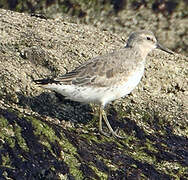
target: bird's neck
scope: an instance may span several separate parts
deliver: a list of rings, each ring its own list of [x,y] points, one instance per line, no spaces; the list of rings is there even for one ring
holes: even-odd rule
[[[133,46],[126,46],[127,48],[131,48],[135,55],[136,53],[137,55],[142,57],[143,60],[145,60],[147,56],[151,51],[151,48],[144,47],[143,49],[143,46],[139,45],[135,45]]]
[[[146,47],[144,49],[143,46],[139,46],[135,48],[135,52],[136,50],[138,54],[145,60],[147,56],[151,51],[151,49]]]

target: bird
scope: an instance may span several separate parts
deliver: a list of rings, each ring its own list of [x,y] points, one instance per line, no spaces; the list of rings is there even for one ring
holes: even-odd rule
[[[54,91],[60,94],[73,101],[77,101],[83,103],[93,103],[99,105],[99,132],[104,135],[108,137],[112,135],[117,138],[125,138],[122,136],[118,135],[116,131],[115,132],[108,120],[105,110],[105,106],[112,101],[127,96],[139,83],[144,73],[146,58],[151,51],[155,49],[159,49],[169,54],[173,54],[172,51],[162,46],[157,40],[153,32],[145,30],[139,30],[131,33],[129,37],[125,46],[119,49],[109,53],[92,58],[82,64],[73,70],[67,73],[53,78],[41,79],[34,80],[35,83],[46,89]],[[103,119],[109,132],[104,132],[103,127]]]

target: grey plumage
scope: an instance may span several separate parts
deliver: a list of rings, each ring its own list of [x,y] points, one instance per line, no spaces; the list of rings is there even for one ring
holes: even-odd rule
[[[113,130],[108,121],[104,110],[104,106],[111,101],[127,95],[136,87],[144,73],[144,68],[146,57],[150,51],[156,48],[160,49],[168,53],[172,54],[171,51],[161,46],[157,41],[153,33],[149,31],[139,31],[131,34],[127,42],[127,45],[123,48],[114,52],[91,59],[67,74],[65,74],[53,79],[35,80],[35,82],[43,87],[48,89],[53,90],[63,95],[72,100],[82,102],[99,104],[100,107],[99,129],[104,135],[108,135],[102,130],[102,116],[109,129],[111,134],[117,137],[122,138],[118,135]]]

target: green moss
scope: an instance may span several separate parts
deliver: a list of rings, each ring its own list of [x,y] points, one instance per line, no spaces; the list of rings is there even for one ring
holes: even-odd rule
[[[0,116],[0,128],[3,128],[8,126],[9,124],[7,120],[2,116]]]
[[[93,165],[90,166],[98,176],[99,177],[101,178],[99,179],[104,179],[102,180],[107,179],[108,179],[108,175],[106,173],[102,172],[98,169],[94,166],[96,165],[91,166]]]
[[[174,129],[174,134],[179,135],[177,136],[181,136],[188,137],[188,122],[184,121],[186,122],[182,122],[181,125],[177,124],[175,125],[177,126],[173,125],[175,126]]]
[[[15,136],[18,144],[21,148],[27,152],[29,151],[29,149],[26,143],[24,138],[23,138],[21,133],[22,131],[21,127],[16,124],[15,123],[14,130]]]
[[[48,148],[48,149],[51,153],[55,155],[52,150],[51,144],[56,141],[58,142],[61,147],[62,151],[61,158],[70,168],[70,173],[75,177],[79,177],[77,178],[83,179],[83,175],[81,171],[79,169],[80,164],[76,157],[77,151],[75,147],[65,138],[62,132],[60,132],[61,136],[61,139],[55,135],[55,133],[53,129],[46,123],[41,121],[41,120],[31,117],[27,117],[27,119],[31,122],[34,129],[34,133],[38,138],[39,136],[39,142]]]
[[[6,154],[4,154],[1,156],[2,160],[2,166],[9,167],[10,167],[11,161],[9,156],[6,152]]]
[[[1,0],[0,3],[0,7],[3,7],[4,9],[8,9],[9,7],[7,0]]]
[[[62,133],[61,132],[62,138],[63,139],[59,139],[59,143],[61,146],[63,150],[62,154],[62,158],[67,164],[70,168],[70,172],[73,176],[78,178],[79,179],[83,179],[83,175],[81,171],[79,170],[80,164],[77,158],[76,159],[77,153],[77,149],[66,139]]]
[[[13,126],[8,123],[8,122],[4,117],[0,116],[0,128],[1,130],[0,135],[0,139],[4,142],[8,144],[11,148],[14,148],[15,146],[15,142],[14,133]]]
[[[138,149],[140,148],[135,148],[135,151],[130,153],[131,157],[136,160],[140,161],[144,163],[153,164],[154,163],[156,159],[153,157],[152,157],[142,150]]]
[[[120,167],[123,165],[121,160],[115,163],[113,158],[107,158],[105,151],[109,151],[104,149],[104,152],[95,150],[97,144],[104,145],[111,143],[115,143],[114,150],[114,155],[116,156],[120,153],[130,158],[128,163],[128,167],[127,172],[134,173],[135,169],[137,171],[138,167],[136,163],[139,162],[144,165],[145,163],[152,166],[160,173],[164,173],[176,179],[182,177],[187,176],[188,168],[183,166],[180,162],[158,161],[156,154],[160,153],[156,145],[156,141],[152,141],[145,136],[143,140],[137,137],[137,132],[134,130],[127,135],[124,133],[127,138],[122,140],[114,140],[114,137],[110,138],[104,137],[100,138],[91,132],[89,125],[81,127],[84,129],[79,135],[78,140],[86,142],[85,147],[87,149],[87,144],[94,149],[91,150],[96,156],[96,158],[104,162],[104,163],[110,171],[117,171],[119,174],[121,171]],[[15,122],[10,124],[8,120],[2,116],[0,118],[0,140],[7,143],[11,147],[15,149],[17,148],[16,143],[27,153],[29,149],[22,135],[22,128],[18,124],[19,120],[27,121],[27,124],[30,125],[36,138],[32,140],[34,140],[46,147],[49,151],[52,156],[60,162],[64,162],[69,168],[70,174],[78,179],[84,179],[85,176],[80,168],[81,162],[77,150],[77,147],[73,146],[76,141],[73,144],[64,134],[65,129],[61,128],[56,129],[56,125],[50,123],[39,118],[25,115],[25,116],[20,113],[9,109],[10,115],[14,113],[13,118],[11,122]],[[107,179],[109,174],[100,170],[94,162],[89,160],[88,162],[83,162],[94,171],[96,175],[102,179]],[[3,166],[11,166],[11,161],[7,153],[1,155],[3,162]],[[161,152],[171,152],[171,150],[165,142],[161,141],[159,145]],[[94,124],[90,124],[92,128],[98,128],[98,117],[94,116]],[[24,162],[27,154],[18,153],[16,156]],[[162,133],[154,130],[156,132],[152,135],[146,131],[143,131],[146,135],[155,137],[159,134],[160,135]],[[70,135],[75,133],[75,128],[66,128],[66,132],[70,132]],[[59,147],[60,153],[57,155],[53,147],[56,143]],[[56,172],[56,168],[52,165],[48,168],[52,172]],[[144,179],[148,179],[141,171],[140,176]],[[122,110],[120,118],[127,116]],[[36,153],[34,149],[30,149],[30,151]],[[58,136],[56,135],[56,131],[58,131]],[[161,128],[161,129],[165,131],[165,128]],[[2,142],[1,148],[3,148],[3,144]],[[161,120],[165,123],[164,119]],[[151,121],[153,120],[150,116]],[[122,174],[124,173],[122,170]],[[141,115],[142,118],[142,112]]]
[[[180,177],[187,177],[188,175],[188,169],[187,167],[183,167],[181,164],[173,162],[165,161],[163,161],[159,163],[157,159],[156,154],[160,153],[156,147],[155,143],[157,142],[153,142],[150,140],[146,138],[143,145],[143,143],[140,144],[140,140],[135,137],[134,134],[128,136],[129,141],[127,139],[124,141],[129,148],[133,147],[134,151],[126,151],[125,153],[127,154],[134,159],[142,162],[145,163],[145,162],[154,166],[156,169],[173,177],[176,179],[180,179]],[[151,136],[155,136],[159,135],[164,137],[169,135],[167,130],[166,128],[168,122],[171,122],[171,119],[166,119],[162,117],[158,114],[157,113],[150,115],[151,114],[143,111],[138,111],[133,113],[140,113],[138,114],[142,117],[141,119],[143,122],[147,124],[147,123],[152,124],[152,121],[155,121],[157,118],[157,124],[159,129]],[[176,128],[174,124],[175,123],[169,124],[174,128],[175,132],[181,132],[181,134],[177,133],[176,134],[180,136],[181,136],[183,131],[185,133],[186,128],[182,130],[180,126]],[[169,148],[168,148],[167,144],[160,142],[160,146],[162,151],[168,151]],[[146,134],[151,135],[146,131],[144,130],[144,126],[143,125],[143,129]],[[183,125],[183,127],[187,127],[186,125]],[[134,141],[134,144],[130,143]],[[149,154],[145,152],[149,152],[151,152]],[[122,116],[124,116],[122,112]]]
[[[52,149],[51,144],[55,142],[58,138],[56,137],[55,133],[51,127],[44,122],[43,122],[40,120],[36,118],[32,117],[27,117],[26,119],[30,122],[31,122],[34,132],[34,135],[39,138],[38,139],[39,143],[47,147],[49,151],[53,154],[54,154]]]
[[[77,158],[76,157],[77,153],[77,149],[66,139],[63,133],[64,132],[60,132],[61,138],[57,137],[52,127],[39,119],[35,118],[31,116],[23,116],[21,113],[10,110],[12,114],[13,113],[23,120],[23,121],[27,121],[31,123],[34,130],[34,134],[37,138],[39,142],[40,143],[47,147],[50,152],[57,158],[60,160],[63,160],[67,165],[70,169],[70,174],[79,179],[83,179],[84,178],[82,173],[83,172],[78,169],[80,168],[80,164]],[[30,151],[29,150],[25,141],[21,133],[22,129],[16,122],[16,118],[14,125],[9,124],[9,122],[2,115],[0,118],[0,130],[1,128],[0,137],[1,141],[6,142],[11,148],[15,148],[16,143],[26,152]],[[51,145],[56,141],[61,147],[61,155],[60,157],[56,157],[56,155],[53,151]],[[3,161],[3,165],[10,166],[9,156],[7,155],[2,155]],[[18,157],[24,161],[25,160],[24,155],[23,157],[21,153],[16,156]],[[51,170],[51,171],[55,171],[55,169],[52,165]]]
[[[22,3],[19,1],[15,8],[16,11],[21,12],[23,11],[23,3]]]
[[[148,139],[146,139],[145,146],[146,144],[146,149],[150,151],[150,152],[157,153],[158,151],[154,145],[155,142],[152,142]]]
[[[18,126],[19,125],[15,123],[14,125],[9,124],[9,122],[5,118],[1,116],[0,119],[0,128],[1,130],[0,137],[4,142],[8,143],[8,145],[12,148],[16,147],[15,146],[16,141],[20,147],[24,150],[27,151],[29,150],[25,141],[23,137],[22,136],[21,131],[23,130]]]
[[[31,117],[27,117],[27,120],[28,118],[30,122],[31,122],[34,129],[34,134],[37,136],[43,137],[42,136],[47,138],[50,142],[54,142],[56,138],[55,134],[52,128],[47,125],[46,123],[41,121],[41,120]]]
[[[162,162],[157,164],[156,166],[158,170],[165,172],[165,173],[170,175],[176,179],[180,179],[181,177],[185,177],[187,176],[188,178],[188,167],[184,167],[178,163],[176,162],[162,161]]]

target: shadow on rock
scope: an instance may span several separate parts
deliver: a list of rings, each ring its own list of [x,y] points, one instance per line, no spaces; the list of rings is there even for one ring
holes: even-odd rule
[[[15,179],[41,179],[45,178],[50,179],[58,179],[58,173],[67,174],[71,179],[71,173],[69,172],[69,168],[65,161],[61,157],[61,153],[62,147],[61,147],[55,134],[50,139],[50,134],[53,133],[49,123],[45,122],[48,125],[43,124],[42,119],[36,119],[32,117],[28,117],[20,115],[19,112],[1,109],[0,110],[0,117],[1,121],[0,126],[1,130],[0,137],[0,172],[0,177],[4,179],[8,178]],[[58,127],[56,125],[56,131],[58,131]],[[3,125],[8,124],[5,126]]]
[[[83,124],[87,123],[93,118],[92,111],[91,107],[90,106],[86,104],[82,104],[78,102],[71,101],[65,98],[57,93],[49,93],[43,92],[45,93],[41,93],[39,96],[33,97],[27,97],[21,94],[19,94],[19,105],[23,106],[23,108],[24,108],[28,107],[32,109],[32,111],[36,112],[43,116],[49,116],[53,118],[58,118],[61,122],[61,120],[70,121],[78,123],[83,123]]]
[[[123,140],[105,137],[98,134],[86,133],[77,130],[76,128],[66,129],[51,122],[48,122],[42,118],[38,117],[26,117],[15,112],[1,109],[0,114],[3,117],[1,121],[8,126],[0,127],[4,133],[4,127],[8,127],[5,133],[15,133],[6,139],[6,135],[2,135],[0,160],[1,164],[5,164],[5,157],[9,157],[9,162],[11,162],[11,168],[7,165],[1,165],[0,174],[6,171],[9,177],[21,177],[26,179],[30,178],[40,179],[44,177],[58,177],[58,173],[65,175],[71,179],[76,179],[79,173],[81,179],[88,178],[100,179],[106,177],[111,180],[114,179],[160,179],[172,179],[176,176],[182,179],[186,179],[188,175],[184,169],[188,166],[188,138],[174,134],[172,125],[166,123],[158,125],[159,118],[156,112],[153,119],[151,119],[150,125],[154,132],[149,134],[133,120],[126,118],[121,118],[118,121],[118,114],[114,108],[110,107],[108,117],[111,124],[114,129],[121,128],[128,138]],[[47,115],[53,117],[83,123],[82,120],[87,124],[88,120],[92,120],[91,109],[89,106],[63,99],[53,94],[47,93],[43,93],[37,97],[30,98],[20,95],[20,105],[25,106],[29,106],[33,111],[37,112],[41,115]],[[86,122],[83,119],[89,117]]]

